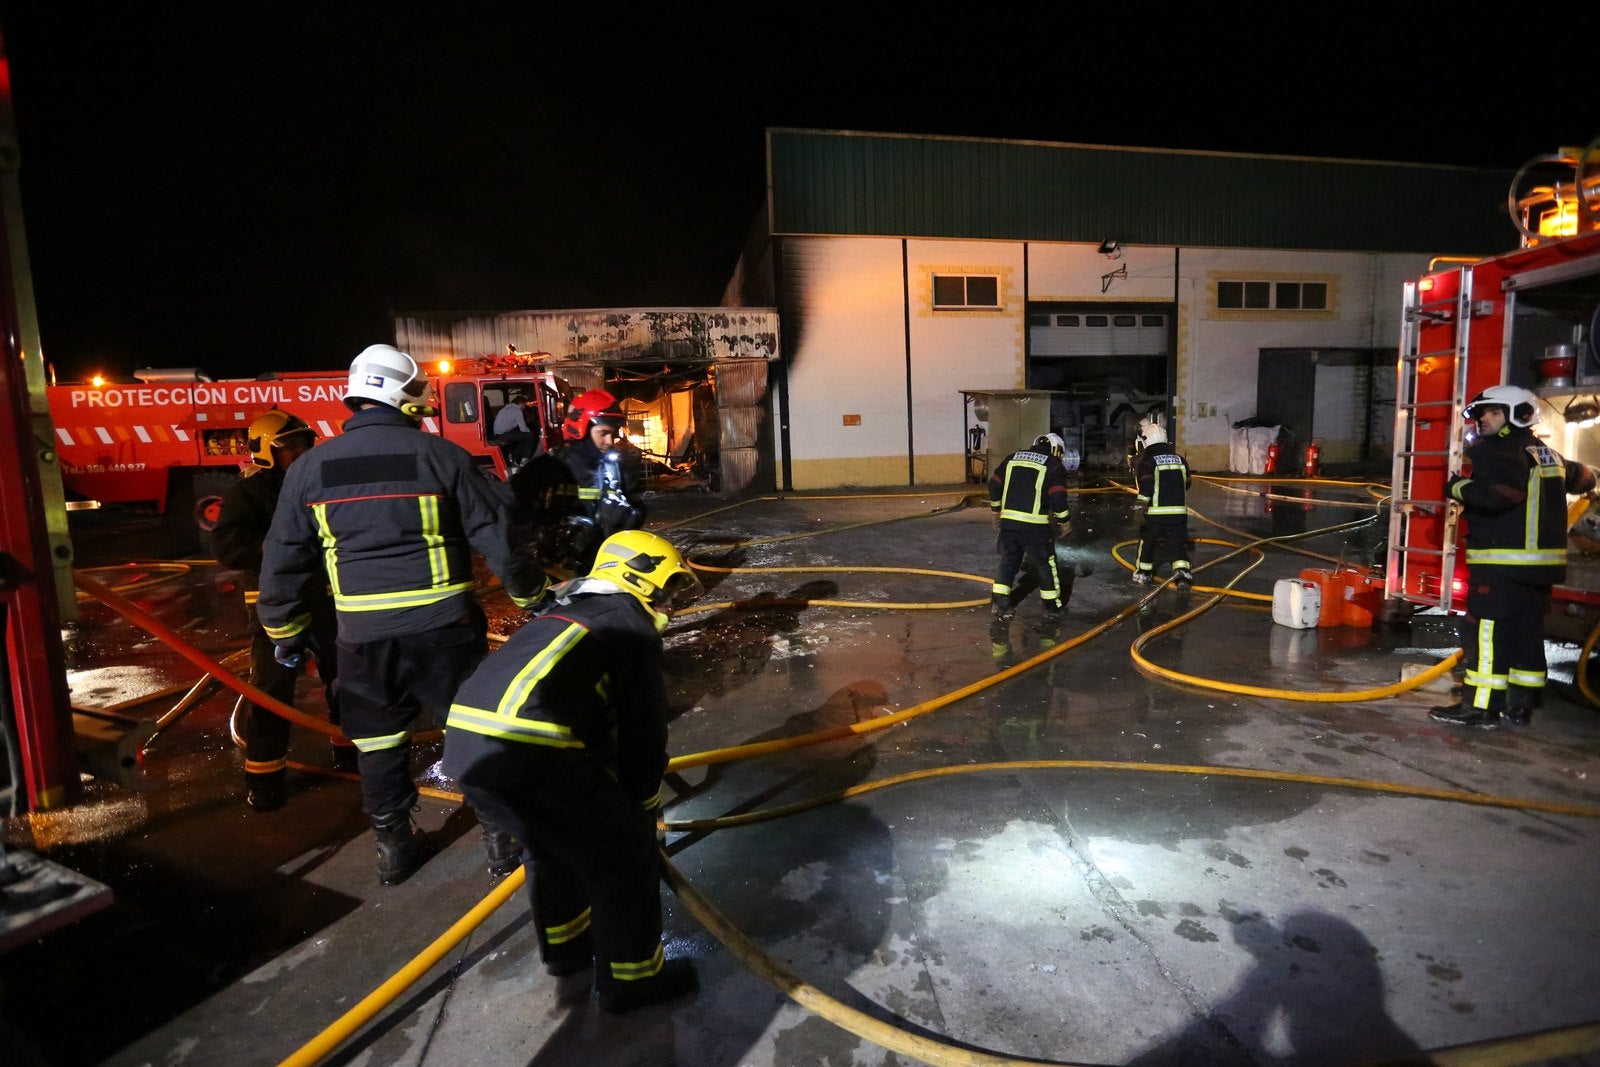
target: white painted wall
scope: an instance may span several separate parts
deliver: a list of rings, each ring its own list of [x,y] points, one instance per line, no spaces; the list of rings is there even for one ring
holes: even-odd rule
[[[1207,469],[1225,469],[1232,423],[1256,415],[1257,366],[1260,348],[1361,347],[1397,344],[1403,281],[1427,268],[1426,255],[1183,248],[1177,258],[1177,285],[1172,248],[1126,248],[1118,261],[1101,256],[1094,245],[1030,244],[1026,250],[1027,290],[1024,294],[1024,245],[1016,241],[908,240],[904,266],[897,238],[786,238],[784,279],[800,293],[797,337],[790,355],[789,429],[796,488],[906,484],[909,470],[905,373],[907,292],[913,376],[909,417],[914,419],[917,481],[959,479],[963,432],[962,390],[1022,388],[1026,302],[1169,302],[1178,297],[1177,441]],[[1324,278],[1331,286],[1328,312],[1301,315],[1219,312],[1214,305],[1217,277]],[[997,312],[932,311],[930,278],[934,272],[1000,275],[1002,308]],[[1326,402],[1319,396],[1318,425],[1349,426],[1359,417],[1346,398],[1353,390],[1334,373]],[[844,415],[860,415],[860,426],[843,426]],[[1379,391],[1392,398],[1392,384]]]
[[[854,460],[866,457],[895,457],[900,467],[905,467],[907,410],[904,367],[906,350],[901,275],[901,242],[896,239],[860,238],[787,239],[784,246],[784,270],[787,283],[799,286],[798,321],[790,325],[796,338],[788,373],[790,459],[797,464]],[[844,426],[845,416],[860,416],[860,425]],[[897,484],[890,481],[869,481],[856,484]],[[839,462],[840,477],[848,464]]]

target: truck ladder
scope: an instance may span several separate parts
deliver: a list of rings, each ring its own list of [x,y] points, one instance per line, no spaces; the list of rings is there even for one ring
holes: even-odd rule
[[[1428,301],[1415,280],[1405,284],[1397,374],[1395,446],[1386,574],[1387,595],[1448,611],[1452,606],[1459,506],[1437,494],[1418,495],[1413,488],[1418,459],[1443,457],[1445,471],[1460,470],[1465,428],[1460,414],[1466,402],[1472,267],[1461,267],[1459,288],[1453,297]],[[1418,383],[1426,362],[1448,365],[1451,387],[1449,399],[1419,400]],[[1424,518],[1431,522],[1442,516],[1444,525],[1440,547],[1414,545],[1409,535],[1412,522]],[[1452,345],[1423,351],[1421,344],[1424,323],[1454,322]],[[1440,448],[1436,422],[1442,418],[1448,427],[1446,448]],[[1437,567],[1438,579],[1431,590],[1423,579]],[[1432,372],[1443,373],[1446,367],[1438,366]]]

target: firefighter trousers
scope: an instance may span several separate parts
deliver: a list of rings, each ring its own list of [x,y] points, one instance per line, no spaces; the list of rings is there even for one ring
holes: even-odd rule
[[[246,772],[256,774],[277,772],[285,769],[290,739],[290,723],[276,712],[252,703],[247,706],[243,727]],[[252,685],[280,701],[294,707],[296,686],[302,668],[286,667],[276,661],[274,643],[258,625],[251,644]],[[330,722],[340,723],[335,685],[337,674],[336,643],[336,622],[330,605],[326,613],[313,613],[312,651],[316,671],[324,684],[324,695]]]
[[[486,619],[474,601],[466,615],[452,624],[424,632],[360,643],[338,640],[339,711],[344,732],[357,749],[364,812],[373,817],[411,810],[418,796],[410,765],[412,724],[424,710],[432,713],[442,726],[457,690],[488,653]]]
[[[1141,527],[1141,538],[1136,559],[1136,567],[1138,571],[1153,575],[1160,563],[1169,562],[1173,571],[1189,569],[1190,563],[1188,552],[1188,532],[1186,515],[1170,518],[1146,518]]]
[[[1510,699],[1511,706],[1532,708],[1541,705],[1547,670],[1544,643],[1545,618],[1551,595],[1551,586],[1521,581],[1504,566],[1469,566],[1466,611],[1459,628],[1465,669],[1463,703],[1475,708],[1503,711]]]
[[[508,742],[505,756],[478,761],[457,784],[479,817],[512,834],[527,847],[525,869],[542,962],[553,969],[563,969],[594,955],[598,985],[651,978],[662,968],[660,863],[655,831],[656,816],[625,792],[608,770],[585,752]]]
[[[1002,606],[1015,608],[1026,592],[1017,578],[1024,564],[1037,575],[1039,596],[1046,608],[1059,608],[1065,606],[1052,535],[1048,525],[1027,529],[1002,525],[997,538],[999,562],[992,588],[992,601]]]

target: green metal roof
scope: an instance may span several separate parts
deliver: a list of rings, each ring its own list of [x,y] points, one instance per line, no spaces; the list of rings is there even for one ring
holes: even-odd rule
[[[1485,255],[1516,247],[1517,237],[1505,209],[1513,172],[1445,166],[1031,142],[776,128],[767,130],[770,233],[1091,242],[1113,238],[1126,245],[1245,247]]]

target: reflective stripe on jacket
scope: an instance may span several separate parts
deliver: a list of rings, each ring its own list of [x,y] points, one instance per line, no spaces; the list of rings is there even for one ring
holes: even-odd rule
[[[657,793],[667,762],[667,706],[661,638],[643,606],[630,593],[579,595],[528,620],[463,683],[447,716],[443,773],[459,782],[468,771],[478,784],[497,777],[510,781],[529,773],[527,758],[557,749],[577,757],[598,760],[610,768],[629,795],[646,805]]]
[[[304,628],[306,583],[325,577],[333,591],[341,639],[358,642],[424,632],[449,624],[461,616],[473,584],[473,551],[480,553],[514,599],[525,601],[542,593],[546,579],[532,558],[510,544],[509,491],[490,482],[461,447],[422,431],[412,420],[391,407],[374,407],[359,412],[344,424],[343,432],[304,453],[288,471],[265,547],[257,611],[269,636],[278,641]]]
[[[1052,520],[1058,523],[1067,521],[1070,515],[1066,470],[1059,460],[1042,453],[1031,451],[1018,451],[1007,457],[989,479],[990,507],[998,514],[1003,525],[1046,529]]]
[[[1186,492],[1191,482],[1190,472],[1184,457],[1170,451],[1157,451],[1161,446],[1153,446],[1140,455],[1136,471],[1140,497],[1148,502],[1145,515],[1152,517],[1187,516]]]
[[[1567,555],[1567,494],[1590,491],[1595,485],[1594,473],[1586,466],[1567,460],[1524,428],[1507,425],[1499,434],[1476,441],[1466,452],[1472,476],[1451,482],[1450,495],[1464,505],[1466,557],[1469,566],[1517,567],[1517,575],[1538,584],[1559,582],[1565,575]]]

